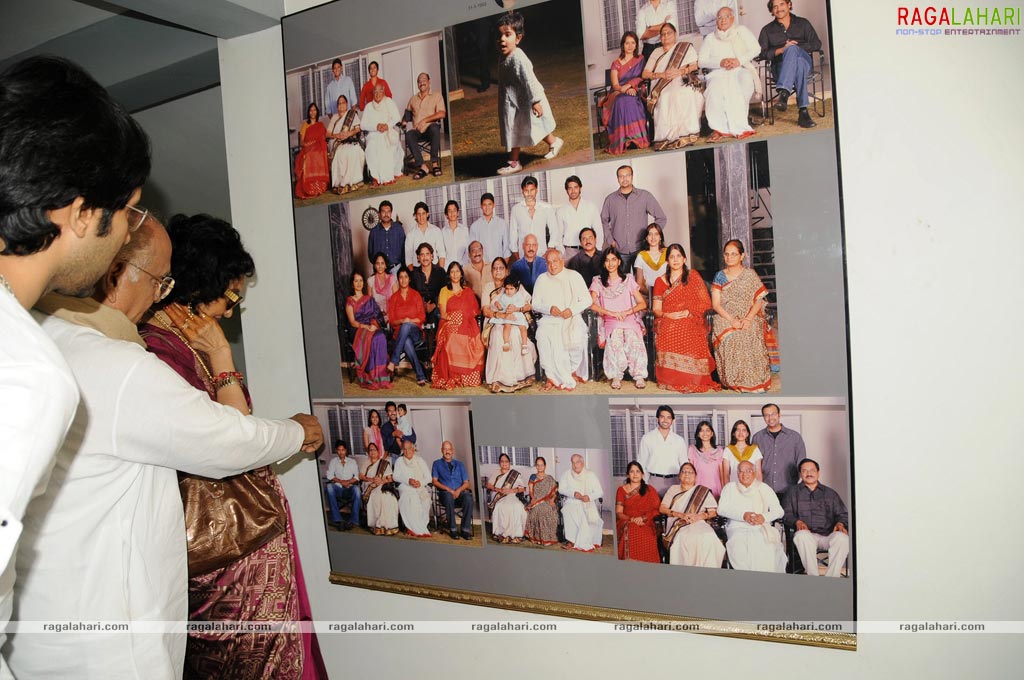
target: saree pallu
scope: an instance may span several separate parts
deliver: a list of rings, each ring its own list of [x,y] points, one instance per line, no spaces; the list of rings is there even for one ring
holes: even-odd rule
[[[638,489],[630,493],[626,492],[624,487],[619,487],[616,493],[616,505],[621,504],[627,520],[617,519],[618,554],[619,560],[628,560],[661,563],[657,545],[658,539],[653,520],[659,515],[660,499],[657,493],[651,486],[647,486],[645,494],[641,496]],[[631,522],[634,517],[643,517],[645,522],[642,526]]]
[[[295,188],[295,198],[304,199],[319,196],[327,190],[330,181],[325,126],[319,120],[315,123],[306,126],[301,134],[302,142],[300,151],[295,160],[294,172],[296,181]]]
[[[388,356],[386,335],[382,329],[384,324],[381,312],[373,298],[368,295],[364,295],[358,300],[350,296],[347,303],[352,307],[355,320],[361,324],[377,323],[378,327],[376,331],[369,331],[363,328],[358,328],[355,333],[353,343],[353,350],[356,362],[356,377],[360,385],[367,389],[390,389],[391,381],[387,369]]]
[[[279,494],[287,515],[286,530],[260,548],[225,567],[189,578],[189,621],[226,621],[312,624],[312,614],[302,572],[289,504],[276,474],[268,466],[248,473],[262,476]],[[213,633],[189,632],[186,650],[184,677],[202,679],[216,677],[270,680],[284,679],[309,680],[328,677],[314,632],[304,633],[296,628],[285,627],[274,633]],[[170,331],[150,324],[140,329],[149,349],[193,386],[213,396],[216,388],[209,384],[188,347]]]
[[[638,148],[648,148],[648,144],[646,108],[640,97],[612,91],[601,103],[602,121],[607,131],[609,141],[608,152],[614,155],[622,154],[630,142]],[[624,89],[630,87],[638,88],[642,82],[641,75],[644,64],[643,57],[637,57],[623,64],[617,59],[611,64],[611,70],[616,71],[620,85]]]
[[[771,374],[768,348],[766,344],[766,326],[763,314],[759,312],[751,321],[750,327],[746,329],[736,329],[723,317],[716,314],[713,320],[713,344],[720,378],[724,387],[742,392],[764,392],[771,386]],[[768,292],[753,269],[745,268],[734,280],[729,281],[724,272],[719,272],[714,279],[713,288],[720,291],[721,306],[734,318],[744,318],[754,303],[768,296]]]
[[[446,308],[448,320],[442,320],[437,335],[437,345],[432,360],[434,365],[431,378],[432,386],[438,389],[452,389],[458,387],[473,387],[481,385],[484,362],[484,349],[476,317],[479,312],[479,305],[474,293],[468,288],[463,288],[458,294],[448,294]],[[443,289],[442,296],[449,291]]]
[[[690,270],[686,285],[679,282],[669,288],[663,277],[659,277],[654,288],[654,296],[662,299],[662,310],[664,314],[689,310],[689,316],[681,319],[671,319],[664,316],[659,319],[655,335],[656,363],[655,371],[658,384],[670,389],[688,393],[718,390],[719,386],[710,376],[716,365],[708,347],[705,315],[710,306],[710,299],[703,280],[697,272]]]

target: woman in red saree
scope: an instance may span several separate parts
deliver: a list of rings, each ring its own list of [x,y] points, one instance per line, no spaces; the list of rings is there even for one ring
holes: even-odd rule
[[[618,556],[620,560],[630,560],[660,563],[660,557],[657,545],[658,541],[654,520],[660,513],[660,498],[657,492],[643,481],[643,468],[637,461],[631,461],[627,467],[627,483],[619,487],[616,493],[616,524],[618,540]]]
[[[437,344],[433,359],[432,387],[440,389],[452,389],[458,387],[474,387],[482,385],[482,373],[484,365],[484,348],[477,319],[480,309],[476,296],[470,288],[464,286],[463,268],[456,260],[448,266],[448,282],[437,297],[441,316],[437,337]]]
[[[246,279],[254,274],[254,262],[244,248],[237,232],[227,222],[205,215],[186,217],[178,214],[166,226],[173,245],[172,270],[176,284],[164,305],[140,331],[149,351],[159,357],[192,386],[207,393],[212,400],[249,414],[251,410],[240,372],[236,373],[230,349],[218,320],[232,315],[242,296]],[[287,498],[275,472],[268,466],[245,474],[261,476],[277,493],[285,510],[286,530],[249,554],[212,571],[189,574],[189,621],[267,622],[272,625],[294,622],[311,625],[312,617]],[[274,633],[189,632],[186,649],[184,678],[226,677],[257,680],[312,680],[327,677],[315,634],[286,626]]]
[[[299,131],[301,148],[295,160],[295,196],[301,200],[322,195],[330,185],[330,179],[326,135],[327,129],[319,119],[319,109],[315,103],[310,103],[307,109],[307,116]]]
[[[658,387],[689,393],[719,390],[720,386],[710,377],[715,365],[708,346],[705,316],[711,305],[709,294],[703,280],[698,273],[687,268],[685,250],[676,242],[667,248],[668,268],[663,276],[658,277],[653,290],[653,311],[657,321],[655,336],[656,358],[655,368]]]

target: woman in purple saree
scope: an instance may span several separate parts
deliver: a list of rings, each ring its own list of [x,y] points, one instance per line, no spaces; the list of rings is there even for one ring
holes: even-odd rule
[[[610,70],[611,90],[601,104],[601,110],[609,141],[608,153],[616,155],[624,153],[630,145],[640,150],[649,146],[646,110],[637,90],[642,82],[641,76],[644,61],[639,49],[639,42],[635,33],[628,31],[623,36],[620,43],[621,51],[619,57],[612,62]]]
[[[387,370],[388,356],[386,335],[382,329],[384,325],[382,313],[371,294],[367,292],[365,279],[361,273],[355,272],[352,276],[352,294],[346,302],[346,313],[350,325],[355,331],[352,345],[355,358],[357,382],[366,389],[389,389],[391,385],[390,375]]]

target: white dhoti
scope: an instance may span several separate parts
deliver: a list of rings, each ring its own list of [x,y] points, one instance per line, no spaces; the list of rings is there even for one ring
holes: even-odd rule
[[[585,353],[588,336],[586,326],[580,317],[574,316],[569,319],[562,319],[551,317],[543,317],[538,324],[537,335],[537,343],[541,366],[547,377],[560,387],[575,388],[576,382],[573,373],[586,378]]]
[[[414,488],[403,484],[400,488],[400,497],[398,506],[401,517],[408,531],[418,536],[430,536],[429,528],[430,496],[427,487]]]
[[[515,494],[509,494],[497,502],[492,513],[493,535],[511,538],[523,538],[527,513],[523,504]]]
[[[723,133],[735,136],[753,130],[749,123],[749,104],[755,89],[754,75],[750,70],[741,67],[729,70],[719,69],[711,72],[707,77],[707,87],[705,93],[705,109],[710,129]]]
[[[589,551],[600,548],[602,543],[603,523],[598,512],[595,499],[585,503],[577,499],[568,498],[564,501],[562,512],[565,538],[578,550]]]
[[[375,132],[368,133],[367,137],[365,154],[366,164],[371,176],[380,183],[391,182],[402,174],[403,155],[397,131],[392,129],[385,133]]]
[[[744,570],[784,573],[787,560],[783,546],[782,538],[778,528],[767,524],[756,526],[732,520],[726,530],[728,537],[726,548],[728,552],[730,563],[735,569]]]
[[[850,546],[849,535],[836,531],[827,536],[810,532],[806,530],[796,531],[793,540],[795,546],[807,574],[816,576],[820,575],[817,559],[817,551],[822,550],[828,550],[828,565],[825,576],[839,577],[848,555]]]

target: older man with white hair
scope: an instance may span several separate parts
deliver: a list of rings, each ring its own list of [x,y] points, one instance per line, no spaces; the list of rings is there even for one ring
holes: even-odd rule
[[[722,7],[717,14],[717,29],[706,36],[701,46],[698,61],[700,67],[711,70],[706,77],[705,110],[712,132],[707,141],[713,142],[732,137],[743,139],[756,134],[749,122],[749,103],[754,91],[760,89],[760,82],[752,61],[760,52],[760,45],[749,29],[736,23],[734,10],[729,7]]]
[[[322,431],[315,417],[299,413],[290,420],[262,420],[211,400],[206,392],[194,389],[160,359],[147,351],[135,325],[149,307],[169,294],[171,243],[163,227],[150,216],[115,260],[92,300],[52,294],[39,301],[41,325],[65,355],[81,391],[82,402],[58,457],[47,492],[29,506],[19,558],[18,618],[33,621],[101,620],[143,622],[185,621],[189,615],[186,531],[177,470],[213,479],[238,474],[320,446]],[[11,668],[18,677],[118,677],[141,674],[151,677],[182,677],[186,635],[181,633],[62,633],[56,637],[17,633],[9,643]]]
[[[392,99],[385,96],[384,85],[379,83],[374,87],[373,100],[366,105],[361,118],[361,128],[367,132],[365,154],[367,168],[373,180],[373,185],[391,184],[402,175],[403,155],[399,132],[395,126],[402,118]]]
[[[592,300],[587,286],[578,272],[564,267],[562,253],[552,248],[545,255],[547,272],[539,276],[534,286],[532,308],[543,315],[539,321],[536,337],[541,366],[545,372],[547,380],[543,390],[550,391],[556,388],[568,391],[575,389],[577,383],[585,383],[588,376],[586,357],[588,338],[587,328],[581,316],[582,312],[590,307]]]
[[[726,546],[730,562],[735,569],[784,573],[787,560],[780,533],[771,523],[783,516],[783,509],[774,491],[768,485],[756,480],[754,465],[745,460],[738,467],[738,481],[729,483],[724,487],[719,501],[718,514],[729,520],[726,529],[728,540]]]
[[[601,547],[603,532],[603,521],[597,506],[597,501],[604,493],[597,475],[586,468],[583,456],[575,453],[571,458],[571,469],[566,471],[559,481],[558,491],[564,498],[561,511],[563,519],[565,537],[567,542],[563,547],[589,553]]]
[[[429,529],[430,501],[429,487],[432,482],[431,471],[424,459],[418,455],[415,443],[407,438],[402,444],[403,455],[395,461],[393,479],[399,486],[399,512],[408,534],[418,538],[431,538]]]

